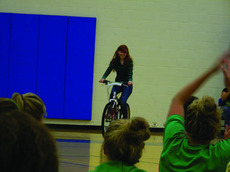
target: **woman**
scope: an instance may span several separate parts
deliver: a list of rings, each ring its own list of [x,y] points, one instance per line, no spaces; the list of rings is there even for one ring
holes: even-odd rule
[[[145,119],[141,117],[135,117],[130,120],[126,119],[122,119],[116,120],[111,122],[105,134],[103,146],[104,150],[104,154],[106,155],[108,161],[103,163],[95,168],[94,172],[99,172],[107,171],[111,172],[115,171],[130,172],[144,172],[144,170],[139,169],[134,165],[138,162],[142,155],[143,150],[145,145],[144,141],[148,140],[150,137],[149,125]]]
[[[112,70],[115,71],[116,71],[117,75],[115,81],[118,82],[127,82],[128,86],[129,87],[125,87],[121,88],[120,86],[114,86],[112,89],[110,96],[111,99],[115,90],[117,93],[122,92],[122,94],[119,100],[120,106],[121,104],[121,109],[123,114],[123,118],[127,118],[127,108],[126,104],[127,100],[131,94],[132,93],[133,85],[132,79],[133,71],[133,61],[129,53],[128,47],[125,45],[120,45],[115,52],[113,57],[111,61],[109,66],[106,71],[102,77],[99,82],[102,83],[103,83],[106,78],[111,72]]]
[[[230,64],[228,58],[230,58],[230,52],[227,53],[223,54],[214,65],[177,93],[173,99],[169,110],[164,133],[163,148],[160,160],[160,171],[166,172],[177,171],[224,171],[230,159],[230,146],[229,131],[224,133],[228,134],[224,137],[227,139],[219,142],[214,145],[210,144],[211,140],[215,139],[221,128],[221,121],[219,109],[213,98],[206,96],[201,99],[196,99],[187,107],[186,114],[186,120],[184,120],[184,104],[195,91],[209,78],[213,75],[221,68],[222,64],[227,64],[227,69],[222,67],[224,74],[226,88],[230,88]]]

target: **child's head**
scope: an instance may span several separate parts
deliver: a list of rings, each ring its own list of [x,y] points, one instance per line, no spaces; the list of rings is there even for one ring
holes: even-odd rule
[[[43,117],[46,112],[46,107],[44,103],[41,98],[37,95],[33,93],[29,93],[23,94],[24,95],[18,93],[14,93],[12,96],[12,98],[19,106],[21,110],[22,111],[27,113],[31,115],[36,119],[39,121],[42,121]]]
[[[122,119],[111,122],[105,134],[104,139],[104,146],[105,152],[109,159],[110,160],[118,161],[122,161],[129,165],[133,165],[137,163],[141,157],[142,155],[142,151],[144,147],[144,141],[146,141],[150,136],[149,125],[147,121],[143,118],[141,117],[135,117],[130,120],[124,119]]]
[[[207,143],[214,139],[217,135],[219,132],[221,128],[221,118],[219,110],[213,98],[211,97],[206,96],[201,99],[197,99],[195,100],[187,107],[185,125],[185,131],[186,129],[188,135],[191,139],[200,143]]]
[[[0,116],[0,165],[0,171],[4,171],[37,172],[58,172],[58,159],[55,140],[50,133],[47,127],[36,120],[28,114],[25,113],[18,110],[16,110],[6,113],[2,113]]]
[[[192,104],[193,101],[198,99],[198,97],[194,96],[190,96],[184,104],[184,109],[185,119],[186,117],[187,109],[190,104]]]
[[[19,106],[15,103],[17,102],[15,102],[11,99],[7,98],[0,98],[0,113],[3,113],[15,110],[20,110]]]

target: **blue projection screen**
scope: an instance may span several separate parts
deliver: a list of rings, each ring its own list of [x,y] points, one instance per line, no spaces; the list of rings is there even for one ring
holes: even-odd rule
[[[0,86],[0,97],[11,97],[14,92],[18,92],[22,94],[28,92],[32,92],[40,96],[46,105],[48,115],[47,118],[64,119],[91,120],[92,102],[93,71],[94,63],[95,32],[96,30],[96,18],[60,16],[40,15],[18,14],[0,13],[0,68],[2,75],[2,80]]]

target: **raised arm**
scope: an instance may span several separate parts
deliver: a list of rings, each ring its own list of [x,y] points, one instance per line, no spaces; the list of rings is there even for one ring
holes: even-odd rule
[[[226,59],[230,57],[230,51],[229,51],[225,53],[216,61],[216,63],[215,64],[202,74],[189,84],[186,86],[175,95],[171,103],[171,105],[168,113],[168,117],[170,117],[172,115],[182,115],[180,116],[184,117],[184,111],[183,106],[185,102],[201,85],[212,75],[218,71],[223,63],[226,63],[228,67],[226,70],[223,66],[222,69],[224,73],[225,81],[226,88],[228,86],[230,89],[230,67],[229,63],[227,63],[228,60]]]
[[[227,89],[229,93],[230,87],[230,60],[226,60],[225,58],[225,62],[226,66],[221,66],[222,71],[223,71],[224,76],[224,80],[225,86]]]

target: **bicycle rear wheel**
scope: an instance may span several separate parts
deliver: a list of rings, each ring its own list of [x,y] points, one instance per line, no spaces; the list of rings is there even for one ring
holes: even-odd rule
[[[116,112],[115,108],[112,107],[112,103],[107,103],[103,111],[101,125],[102,133],[103,137],[109,125],[112,120],[116,119]]]
[[[130,107],[128,103],[126,103],[127,109],[127,119],[130,119]]]

